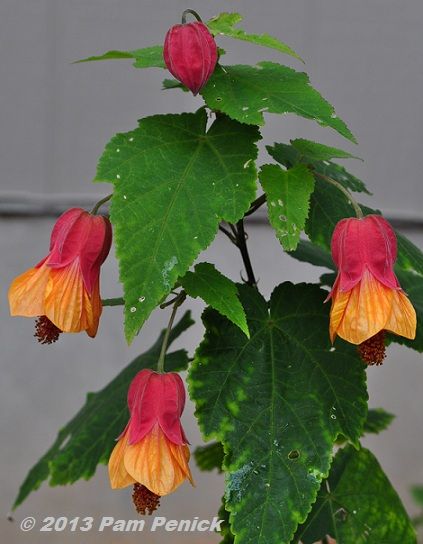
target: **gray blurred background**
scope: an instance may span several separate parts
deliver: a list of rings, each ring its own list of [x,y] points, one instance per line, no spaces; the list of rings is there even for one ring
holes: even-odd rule
[[[254,32],[268,32],[287,42],[304,58],[312,83],[336,108],[358,138],[359,147],[344,141],[330,130],[291,116],[268,116],[263,134],[266,144],[300,136],[343,147],[362,157],[366,162],[351,162],[350,169],[365,180],[375,195],[371,201],[422,248],[423,158],[423,5],[421,0],[294,0],[186,1],[138,0],[0,0],[0,240],[2,297],[0,410],[1,418],[1,532],[6,542],[81,542],[81,533],[20,533],[19,522],[24,517],[107,515],[125,519],[135,518],[128,491],[109,491],[105,468],[100,466],[94,479],[65,488],[42,487],[15,513],[16,523],[5,520],[19,485],[31,465],[47,450],[59,429],[82,405],[87,391],[96,391],[110,380],[136,355],[149,347],[168,318],[168,312],[156,311],[130,349],[124,344],[120,308],[105,308],[96,342],[83,335],[64,335],[56,345],[45,347],[34,344],[32,320],[9,319],[6,295],[10,280],[45,256],[54,215],[70,205],[89,206],[110,188],[91,184],[98,156],[113,133],[134,129],[137,119],[151,114],[195,110],[202,102],[178,91],[160,91],[164,70],[135,70],[127,60],[71,65],[74,60],[111,49],[131,50],[161,42],[168,27],[179,21],[181,11],[191,6],[206,19],[222,11],[240,11],[245,17],[244,29]],[[417,512],[408,492],[411,484],[423,482],[422,391],[423,367],[419,354],[393,345],[383,367],[369,369],[370,406],[383,406],[398,416],[385,434],[364,441],[374,451],[411,513]],[[283,254],[271,230],[259,221],[248,224],[252,257],[262,291],[266,294],[281,280],[314,281],[323,270],[302,265]],[[184,485],[180,491],[162,501],[161,515],[177,519],[213,517],[219,506],[223,478],[213,474],[199,474],[194,467],[196,489]],[[180,542],[213,543],[220,539],[210,534],[144,533],[137,534],[84,533],[84,542]],[[225,62],[234,63],[275,60],[303,69],[301,64],[266,49],[221,38],[218,43],[228,51]],[[237,280],[243,263],[225,238],[219,236],[202,258],[212,260],[226,274]],[[105,298],[121,295],[113,253],[102,270],[102,293]],[[188,302],[198,323],[177,342],[193,351],[202,337],[201,302]],[[193,446],[202,443],[190,405],[183,418]]]

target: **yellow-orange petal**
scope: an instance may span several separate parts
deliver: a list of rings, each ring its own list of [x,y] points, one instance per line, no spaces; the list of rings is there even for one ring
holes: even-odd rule
[[[45,293],[49,279],[50,269],[44,264],[37,268],[32,268],[15,278],[9,289],[8,295],[11,315],[14,316],[35,317],[45,315],[44,307]]]
[[[367,269],[361,280],[354,288],[347,292],[338,291],[333,295],[330,322],[330,331],[332,342],[336,334],[352,344],[360,344],[384,329],[391,313],[393,298],[396,291],[385,286],[376,279]]]
[[[124,434],[117,442],[111,454],[108,465],[109,476],[111,487],[114,489],[123,488],[136,482],[135,479],[130,476],[127,471],[124,464],[124,456],[127,446],[128,446],[126,434]]]
[[[99,295],[98,282],[94,289],[92,295],[88,293],[85,287],[81,270],[77,259],[69,265],[58,269],[51,269],[49,280],[46,290],[45,307],[45,315],[60,329],[65,332],[79,332],[85,330],[91,336],[95,336],[98,326],[101,310],[101,303]]]
[[[416,335],[416,312],[410,301],[404,292],[396,289],[393,293],[393,297],[391,311],[384,328],[389,331],[409,339],[414,339]]]
[[[175,444],[168,439],[158,425],[155,425],[151,431],[138,443],[127,447],[124,456],[124,462],[127,472],[138,482],[142,484],[155,494],[161,496],[166,495],[172,492],[188,478],[192,483],[192,478],[188,464],[189,454],[188,446]]]

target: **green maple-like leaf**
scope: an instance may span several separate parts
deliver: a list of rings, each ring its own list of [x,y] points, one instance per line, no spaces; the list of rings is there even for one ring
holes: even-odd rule
[[[110,60],[129,59],[133,59],[134,61],[133,66],[139,68],[149,68],[154,67],[161,68],[165,68],[165,64],[163,58],[163,47],[158,45],[130,51],[126,51],[112,50],[100,55],[92,56],[77,61],[74,63],[82,63],[86,62]]]
[[[249,332],[244,309],[238,297],[238,290],[236,284],[217,270],[212,263],[200,263],[195,266],[194,272],[187,272],[185,276],[179,280],[180,283],[188,294],[194,298],[199,297],[203,299],[206,303],[226,317],[235,324],[249,337]]]
[[[207,84],[201,91],[206,103],[211,109],[223,112],[231,118],[244,123],[258,125],[264,125],[263,112],[282,114],[293,113],[305,118],[317,121],[320,125],[332,128],[348,139],[355,141],[354,137],[343,121],[336,115],[332,106],[311,86],[307,75],[276,63],[268,62],[261,62],[255,66],[242,65],[228,66],[217,66],[213,74]]]
[[[223,443],[226,454],[224,467],[227,472],[227,503],[236,544],[280,544],[290,542],[298,524],[304,521],[324,477],[329,471],[334,441],[339,433],[357,444],[366,417],[367,405],[364,367],[357,357],[355,349],[344,343],[332,351],[328,336],[328,308],[323,303],[326,293],[316,286],[285,283],[275,289],[268,304],[254,288],[240,286],[240,296],[247,315],[251,336],[250,340],[236,327],[214,310],[206,310],[203,319],[206,330],[205,338],[198,349],[190,372],[189,387],[201,428],[207,438],[214,437]]]
[[[291,48],[286,44],[282,42],[278,39],[270,35],[266,34],[256,35],[258,34],[250,34],[239,28],[234,27],[244,19],[239,13],[222,13],[207,21],[207,25],[211,32],[215,36],[220,35],[245,41],[258,45],[274,49],[278,51],[289,55],[300,60],[302,60],[300,56]]]
[[[291,140],[291,145],[280,143],[276,143],[272,146],[266,146],[267,152],[278,162],[287,168],[290,168],[298,164],[305,164],[311,166],[313,171],[325,175],[334,179],[340,183],[346,188],[355,192],[363,192],[371,194],[367,189],[363,181],[354,176],[342,166],[332,161],[332,159],[347,158],[357,158],[344,151],[307,140],[301,139]]]
[[[308,167],[299,164],[288,170],[283,170],[277,165],[264,165],[261,169],[259,176],[262,185],[267,197],[267,201],[269,221],[275,230],[276,234],[284,249],[288,251],[295,250],[299,242],[300,234],[304,228],[308,214],[310,196],[314,188],[314,178]]]
[[[29,472],[21,486],[13,507],[14,509],[20,505],[31,492],[39,488],[43,481],[48,479],[51,486],[69,484],[81,479],[87,480],[93,476],[99,463],[107,463],[116,440],[128,421],[127,392],[130,382],[139,371],[145,368],[155,368],[159,357],[164,331],[150,350],[138,357],[125,368],[103,389],[95,393],[88,393],[84,406],[59,432],[55,441],[51,447]],[[165,366],[167,371],[180,371],[188,366],[188,356],[185,350],[180,350],[166,356]],[[171,342],[193,324],[188,311],[170,333]]]
[[[316,502],[307,520],[298,532],[296,542],[300,541],[304,544],[312,544],[329,535],[341,544],[416,544],[416,533],[401,501],[376,459],[371,452],[365,449],[355,450],[351,447],[347,447],[337,453],[327,481],[323,483]]]
[[[383,431],[386,430],[395,418],[395,416],[381,408],[377,408],[375,409],[369,409],[366,422],[364,426],[364,433],[378,434]]]
[[[150,314],[164,296],[169,293],[178,278],[184,275],[200,252],[208,246],[216,235],[220,220],[236,222],[245,214],[255,196],[257,175],[254,161],[257,156],[256,142],[260,136],[257,128],[241,124],[222,115],[206,131],[207,113],[202,109],[195,114],[159,115],[140,120],[138,128],[128,133],[116,135],[107,146],[99,162],[96,180],[113,182],[115,186],[111,208],[111,220],[114,226],[114,236],[125,300],[125,329],[128,342],[134,337]]]

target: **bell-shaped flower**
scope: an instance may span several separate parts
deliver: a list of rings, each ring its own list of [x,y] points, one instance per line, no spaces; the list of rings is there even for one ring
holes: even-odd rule
[[[395,234],[389,223],[382,216],[370,215],[360,219],[349,218],[339,221],[334,230],[331,243],[332,257],[338,269],[338,275],[328,298],[333,299],[330,315],[330,336],[332,343],[337,335],[349,342],[360,346],[359,351],[365,361],[370,364],[380,364],[384,357],[384,330],[411,339],[415,338],[416,326],[416,313],[410,301],[401,288],[393,269],[397,254],[397,243]]]
[[[57,221],[51,233],[50,250],[47,256],[35,266],[16,278],[12,283],[9,290],[10,311],[12,316],[38,317],[35,334],[41,343],[50,343],[56,340],[61,332],[75,332],[86,331],[89,336],[94,337],[97,331],[102,308],[99,286],[100,267],[109,253],[112,237],[112,232],[109,220],[103,216],[93,215],[79,208],[72,208],[63,213]]]
[[[172,492],[187,479],[193,483],[188,463],[190,456],[188,442],[182,427],[180,419],[185,403],[185,390],[181,377],[175,373],[158,373],[145,368],[135,376],[128,390],[128,406],[130,414],[129,422],[119,438],[109,460],[109,475],[112,488],[122,488],[135,483],[134,502],[139,512],[152,511],[158,506],[159,498]]]

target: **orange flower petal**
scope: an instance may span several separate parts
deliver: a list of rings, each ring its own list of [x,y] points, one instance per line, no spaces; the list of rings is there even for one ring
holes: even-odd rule
[[[10,308],[11,316],[37,317],[45,314],[44,305],[45,292],[49,278],[50,270],[46,265],[42,265],[38,268],[31,268],[16,278],[11,285],[8,293]]]
[[[388,320],[385,325],[385,329],[396,334],[410,339],[414,339],[416,334],[416,312],[410,301],[404,292],[396,289],[393,293],[393,299],[391,311]]]
[[[188,465],[189,452],[187,446],[174,444],[166,437],[158,425],[155,425],[151,431],[138,443],[127,447],[124,456],[124,462],[127,472],[138,482],[142,484],[155,494],[161,496],[166,495],[172,492],[187,479],[192,480],[191,474]]]
[[[127,471],[124,464],[124,455],[128,444],[128,440],[125,433],[118,441],[115,446],[109,459],[108,468],[111,486],[114,489],[123,488],[136,482],[135,479],[130,476]]]
[[[332,301],[330,331],[332,342],[336,334],[352,344],[360,344],[384,329],[390,316],[395,290],[386,287],[375,278],[367,269],[361,280],[354,288],[347,292],[337,291],[334,295]]]
[[[51,269],[49,282],[46,290],[45,309],[45,315],[59,328],[65,332],[79,332],[85,330],[91,336],[95,336],[97,330],[102,307],[99,295],[99,290],[98,285],[95,286],[91,298],[86,289],[84,283],[78,260],[76,258],[70,265],[56,269]]]

